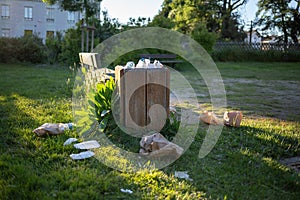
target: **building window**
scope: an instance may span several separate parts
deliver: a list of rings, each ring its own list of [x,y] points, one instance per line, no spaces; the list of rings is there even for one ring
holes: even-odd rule
[[[10,37],[10,29],[7,29],[3,28],[1,32],[1,36],[4,37]]]
[[[75,13],[73,12],[68,12],[67,22],[70,23],[75,23]]]
[[[32,36],[33,34],[33,30],[24,30],[24,36]]]
[[[46,17],[47,22],[54,22],[54,13],[55,9],[53,8],[47,8],[46,13],[46,15],[47,19]]]
[[[47,31],[46,34],[47,39],[49,37],[54,37],[54,31]]]
[[[1,18],[4,19],[9,19],[10,18],[9,9],[9,5],[1,5]]]
[[[31,7],[29,7],[25,6],[24,9],[25,13],[24,11],[24,19],[26,20],[30,20],[31,22],[32,18],[32,12],[33,8]]]

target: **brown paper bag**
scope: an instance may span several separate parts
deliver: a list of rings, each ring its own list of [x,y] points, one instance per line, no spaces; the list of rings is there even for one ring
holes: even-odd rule
[[[200,116],[200,120],[205,123],[207,124],[218,125],[223,125],[223,124],[219,118],[217,118],[217,116],[212,112],[204,111],[204,113]]]
[[[183,153],[183,149],[179,146],[169,141],[165,138],[159,133],[154,133],[153,135],[147,136],[142,137],[141,141],[140,142],[141,149],[140,150],[140,154],[143,155],[148,156],[152,158],[171,157],[179,158],[182,154]]]
[[[225,112],[223,117],[224,123],[224,125],[229,126],[235,127],[239,127],[242,120],[243,116],[242,112],[238,111],[228,111],[230,112]]]

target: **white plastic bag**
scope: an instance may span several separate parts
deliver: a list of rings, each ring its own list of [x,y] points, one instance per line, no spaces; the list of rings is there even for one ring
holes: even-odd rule
[[[33,130],[34,133],[38,136],[42,136],[46,134],[52,135],[56,135],[64,133],[64,131],[68,130],[73,128],[74,124],[72,123],[46,123],[41,126]]]
[[[74,160],[79,160],[89,158],[95,155],[95,153],[91,151],[84,151],[86,152],[82,152],[78,154],[71,154],[70,157]]]
[[[74,147],[78,149],[88,149],[99,148],[100,146],[100,144],[95,140],[90,140],[92,141],[87,141],[76,144],[74,144]]]

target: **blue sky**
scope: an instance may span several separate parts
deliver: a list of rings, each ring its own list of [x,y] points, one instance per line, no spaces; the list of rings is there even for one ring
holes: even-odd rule
[[[101,8],[107,10],[110,17],[113,18],[118,18],[119,22],[123,23],[127,23],[129,21],[129,17],[137,18],[138,17],[149,17],[152,19],[158,12],[161,8],[161,6],[163,2],[163,0],[103,0],[101,6]],[[242,18],[243,18],[246,23],[251,22],[249,21],[254,20],[257,8],[256,6],[257,0],[248,0],[248,1],[247,5],[242,8],[241,9]]]

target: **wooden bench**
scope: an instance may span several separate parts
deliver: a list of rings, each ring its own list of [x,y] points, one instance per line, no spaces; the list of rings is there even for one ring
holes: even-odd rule
[[[83,53],[79,53],[80,63],[82,67],[92,68],[93,70],[94,76],[96,76],[100,77],[100,81],[103,82],[105,82],[111,78],[109,77],[115,78],[115,74],[114,70],[108,69],[109,68],[104,68],[98,64],[100,63],[96,61],[99,60],[98,53],[87,53],[81,52]]]
[[[157,60],[161,62],[163,64],[169,65],[174,68],[176,63],[181,63],[184,61],[182,60],[177,59],[177,55],[175,54],[139,54],[140,58],[143,58],[150,59],[152,63],[155,60]]]

